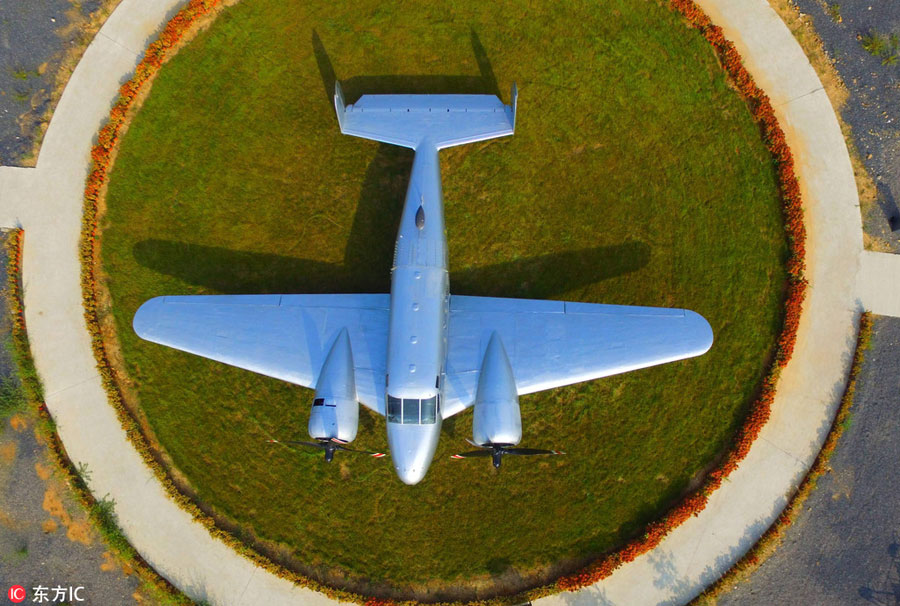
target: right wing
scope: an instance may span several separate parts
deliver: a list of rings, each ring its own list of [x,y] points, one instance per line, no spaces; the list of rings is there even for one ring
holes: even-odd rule
[[[519,395],[535,392],[700,355],[709,349],[713,340],[712,330],[705,319],[692,310],[596,304],[556,301],[478,297],[453,295],[450,299],[449,335],[444,398],[442,413],[445,419],[473,404],[484,351],[493,331],[500,335],[509,357]]]
[[[143,339],[309,388],[314,388],[325,357],[340,330],[347,327],[351,343],[357,392],[360,402],[377,413],[384,414],[385,373],[390,294],[335,294],[331,295],[226,295],[157,297],[146,302],[138,309],[133,321],[134,331]]]

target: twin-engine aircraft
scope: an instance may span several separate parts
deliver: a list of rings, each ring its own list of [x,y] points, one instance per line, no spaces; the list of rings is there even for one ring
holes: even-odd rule
[[[472,444],[481,449],[458,456],[490,456],[497,467],[504,454],[558,454],[554,451],[513,448],[523,438],[518,396],[704,354],[714,340],[708,321],[692,310],[450,295],[448,277],[448,255],[438,154],[443,148],[511,135],[515,130],[517,91],[514,85],[509,107],[494,95],[366,95],[346,106],[338,83],[333,97],[341,133],[414,149],[415,155],[395,248],[389,294],[164,296],[146,301],[137,311],[132,325],[141,338],[315,390],[307,431],[329,459],[357,436],[359,403],[386,417],[388,446],[397,475],[406,485],[421,482],[434,456],[443,420],[473,406],[474,412]]]

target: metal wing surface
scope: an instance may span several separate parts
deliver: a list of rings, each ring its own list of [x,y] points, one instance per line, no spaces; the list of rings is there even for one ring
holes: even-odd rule
[[[384,414],[384,392],[390,296],[386,294],[338,294],[334,295],[245,295],[167,296],[151,299],[140,307],[133,320],[134,330],[141,338],[234,366],[313,389],[325,357],[340,330],[346,326],[350,337],[358,396],[361,403],[380,414]]]
[[[507,350],[519,395],[526,394],[700,355],[709,349],[713,340],[712,330],[705,319],[694,311],[679,309],[579,303],[558,301],[456,296],[451,296],[445,395],[442,415],[446,418],[473,405],[483,354],[493,331],[499,334]]]

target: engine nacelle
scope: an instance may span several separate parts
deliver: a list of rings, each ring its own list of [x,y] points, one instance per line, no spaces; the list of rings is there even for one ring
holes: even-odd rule
[[[353,357],[348,332],[344,328],[338,335],[324,362],[316,384],[316,392],[309,419],[308,431],[311,438],[325,440],[336,439],[343,442],[350,442],[354,440],[358,431],[359,408],[355,384]]]
[[[473,441],[479,445],[493,444],[516,445],[522,438],[522,429],[517,390],[511,366],[499,335],[494,331],[485,352],[479,377],[474,407],[473,422]]]

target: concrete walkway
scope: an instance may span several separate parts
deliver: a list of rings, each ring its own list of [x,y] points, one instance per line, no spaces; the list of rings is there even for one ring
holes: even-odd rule
[[[861,301],[880,313],[899,308],[897,295],[882,295],[880,278],[900,284],[900,265],[882,255],[863,253],[856,188],[847,152],[831,106],[813,69],[785,26],[764,0],[700,0],[700,4],[738,47],[758,83],[769,93],[794,152],[807,208],[810,290],[793,360],[783,374],[771,419],[741,467],[713,497],[705,511],[676,530],[657,548],[591,588],[539,600],[541,604],[679,604],[689,600],[724,571],[753,544],[780,511],[817,452],[841,394],[855,342],[855,324]],[[181,4],[180,0],[124,0],[97,35],[73,74],[51,122],[35,169],[0,168],[0,225],[25,227],[24,276],[26,318],[37,368],[43,380],[49,406],[73,462],[86,462],[92,473],[90,484],[95,495],[113,497],[124,533],[150,564],[191,596],[218,604],[331,604],[325,596],[293,586],[260,569],[216,540],[169,499],[127,441],[101,386],[82,313],[78,253],[83,186],[90,163],[89,149],[115,98],[118,86],[130,75],[150,37]]]
[[[900,255],[864,251],[861,256],[861,264],[859,276],[857,293],[862,307],[877,314],[891,316],[900,317]]]

